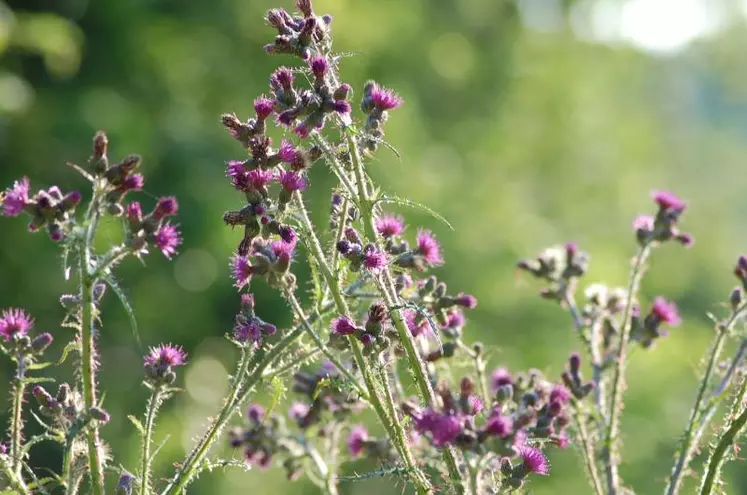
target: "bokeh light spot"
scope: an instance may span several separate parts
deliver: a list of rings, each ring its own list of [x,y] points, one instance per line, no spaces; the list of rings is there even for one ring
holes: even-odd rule
[[[217,263],[213,256],[205,250],[197,249],[190,249],[178,256],[175,261],[174,268],[174,275],[177,282],[183,289],[192,292],[201,292],[209,288],[215,281],[217,277]]]
[[[436,72],[445,79],[457,83],[462,83],[470,76],[474,67],[474,49],[471,42],[464,36],[459,33],[445,33],[437,38],[431,45],[430,54],[430,62]]]

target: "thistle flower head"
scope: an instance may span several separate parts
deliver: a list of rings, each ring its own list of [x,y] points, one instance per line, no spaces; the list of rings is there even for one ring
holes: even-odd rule
[[[676,195],[669,191],[653,191],[651,194],[654,201],[660,208],[662,210],[671,210],[681,214],[686,208],[687,204]]]
[[[9,308],[2,311],[2,317],[0,317],[0,335],[7,341],[27,335],[29,331],[33,326],[34,321],[32,317],[26,313],[23,309],[17,308]]]
[[[166,368],[184,365],[186,362],[186,354],[182,347],[170,344],[162,344],[155,347],[151,347],[148,353],[144,358],[144,363],[145,367],[154,369],[159,368]]]
[[[372,245],[366,247],[363,253],[363,266],[373,273],[377,273],[386,267],[387,261],[386,254],[380,251]]]
[[[369,95],[372,106],[380,111],[386,111],[396,109],[403,103],[403,99],[394,91],[380,86],[375,82],[370,85],[370,91]]]
[[[326,73],[329,68],[329,64],[325,56],[320,55],[310,59],[309,64],[312,72],[317,79],[322,79]]]
[[[288,68],[284,67],[280,67],[273,73],[270,79],[271,85],[280,87],[287,91],[292,87],[294,80],[294,75]]]
[[[363,425],[355,425],[351,430],[347,442],[349,454],[355,458],[363,453],[365,443],[368,439],[368,431]]]
[[[549,462],[542,452],[542,451],[534,447],[525,445],[518,448],[522,461],[523,469],[528,473],[543,475],[549,474],[550,468]]]
[[[236,254],[231,259],[230,268],[231,266],[231,275],[235,282],[234,286],[240,289],[244,286],[248,285],[254,272],[253,271],[253,267],[248,257]]]
[[[4,195],[0,195],[0,198],[2,206],[2,215],[10,217],[15,217],[21,214],[26,206],[29,202],[29,191],[30,185],[28,177],[23,177],[23,178],[15,182],[12,188],[8,189]]]
[[[488,434],[501,438],[505,438],[513,432],[513,423],[510,417],[499,415],[495,415],[489,419],[485,429]]]
[[[153,217],[157,219],[163,218],[169,216],[175,216],[178,212],[178,202],[176,198],[172,196],[173,197],[163,197],[159,199],[157,203],[153,213]]]
[[[513,379],[509,371],[505,368],[500,367],[494,370],[491,376],[491,387],[494,392],[498,390],[501,386],[513,384]]]
[[[258,168],[245,173],[246,175],[246,179],[253,189],[261,189],[265,187],[275,178],[275,173],[271,170],[265,170]]]
[[[288,164],[293,164],[297,159],[298,153],[296,149],[293,144],[289,141],[284,139],[278,151],[278,156],[281,161]]]
[[[401,235],[405,227],[403,218],[398,216],[390,215],[384,215],[376,219],[376,228],[379,234],[385,238],[389,238]]]
[[[297,172],[293,171],[285,171],[280,174],[278,180],[281,185],[285,190],[289,192],[300,191],[305,190],[307,186],[307,181],[305,177]]]
[[[421,255],[428,265],[435,266],[443,264],[443,259],[441,255],[440,245],[431,232],[426,230],[419,230],[416,239],[417,243],[417,253]]]
[[[672,326],[677,326],[681,321],[677,307],[674,302],[669,302],[664,298],[659,296],[655,298],[654,302],[651,309],[651,313],[662,323]]]
[[[258,121],[264,120],[272,114],[274,106],[274,101],[264,96],[260,96],[254,100],[253,106],[257,116]]]
[[[433,445],[438,447],[446,445],[454,442],[463,429],[461,418],[457,415],[453,414],[442,414],[429,409],[422,412],[419,416],[415,418],[415,426],[418,432],[423,433],[430,433]]]
[[[159,228],[152,236],[157,247],[167,259],[171,259],[176,254],[176,250],[182,241],[181,235],[176,226],[166,223]]]
[[[333,320],[331,326],[333,333],[341,336],[350,335],[354,333],[357,329],[355,324],[349,317],[345,316],[341,316]]]

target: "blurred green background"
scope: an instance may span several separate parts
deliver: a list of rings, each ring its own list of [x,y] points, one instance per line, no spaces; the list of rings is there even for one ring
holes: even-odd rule
[[[433,229],[443,242],[447,264],[435,272],[453,288],[476,294],[481,304],[471,315],[466,338],[485,342],[491,349],[491,363],[517,370],[535,367],[556,378],[576,343],[567,314],[536,297],[537,284],[514,273],[515,262],[555,243],[574,240],[593,254],[588,280],[624,285],[634,244],[629,222],[637,213],[654,211],[648,193],[653,188],[673,189],[691,202],[682,226],[698,239],[691,251],[669,245],[657,251],[642,290],[644,302],[661,293],[682,307],[685,322],[654,350],[633,352],[624,420],[624,479],[640,494],[661,493],[694,394],[697,366],[712,335],[705,312],[719,312],[734,281],[730,273],[735,256],[747,248],[744,158],[747,151],[746,29],[747,7],[737,0],[316,0],[316,12],[333,14],[336,49],[357,54],[343,62],[343,79],[359,89],[368,77],[400,91],[407,103],[387,124],[387,136],[403,159],[382,148],[370,170],[386,191],[430,205],[453,222],[456,232],[417,212],[406,212],[412,233],[419,224]],[[143,154],[147,204],[159,195],[175,194],[182,204],[179,218],[185,239],[179,258],[170,263],[153,253],[143,266],[130,259],[117,272],[135,308],[144,345],[172,341],[188,348],[192,362],[181,378],[186,391],[166,405],[155,440],[171,435],[160,455],[157,477],[165,477],[218,406],[235,354],[223,337],[239,304],[227,275],[227,261],[241,234],[222,225],[221,213],[242,203],[224,179],[223,161],[241,157],[244,151],[220,128],[219,113],[234,111],[245,119],[274,67],[295,62],[287,58],[266,56],[261,47],[274,35],[261,18],[276,2],[268,0],[22,0],[0,3],[0,181],[4,187],[25,173],[35,186],[83,187],[83,181],[62,164],[67,160],[83,162],[90,153],[90,138],[98,128],[108,131],[112,159],[134,152]],[[35,315],[40,329],[53,331],[61,345],[71,332],[58,326],[64,314],[57,297],[75,288],[62,280],[58,250],[43,234],[28,235],[22,219],[4,219],[0,225],[0,307],[23,306]],[[111,293],[105,298],[101,379],[112,420],[102,431],[127,469],[135,470],[138,440],[127,414],[141,414],[146,393],[140,384],[141,355],[122,308]],[[266,473],[208,473],[190,488],[190,493],[314,493],[307,482],[286,483],[279,468]],[[552,451],[553,474],[531,483],[534,494],[589,493],[578,455],[572,449]],[[316,221],[323,225],[331,179],[320,165],[312,173],[311,205]],[[291,322],[278,296],[257,286],[258,313],[281,327]],[[365,494],[391,488],[391,479],[343,484],[343,494]],[[747,493],[747,470],[732,463],[727,469],[728,493]],[[59,452],[52,447],[37,451],[36,464],[58,468]],[[370,464],[347,465],[347,471],[366,472]],[[692,478],[683,493],[694,491]]]

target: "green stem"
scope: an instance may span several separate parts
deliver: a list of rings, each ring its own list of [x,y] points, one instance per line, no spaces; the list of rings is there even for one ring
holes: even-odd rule
[[[382,273],[383,283],[381,287],[381,291],[389,308],[392,321],[398,333],[401,342],[405,350],[418,387],[423,398],[430,408],[436,405],[436,397],[430,382],[424,362],[416,348],[414,338],[405,323],[400,310],[401,303],[394,287],[393,277],[388,267]],[[378,244],[378,237],[376,232],[373,205],[368,193],[364,168],[357,142],[350,130],[344,130],[358,189],[358,203],[366,236],[369,242]],[[457,462],[455,450],[450,446],[446,446],[442,452],[449,472],[450,477],[459,495],[466,492],[465,484]]]
[[[198,471],[206,455],[225,425],[235,413],[238,407],[244,403],[255,386],[264,378],[263,373],[270,365],[279,359],[283,351],[299,338],[306,331],[302,324],[288,333],[263,356],[258,352],[256,361],[260,361],[249,375],[248,370],[255,361],[245,353],[238,365],[236,373],[233,377],[229,393],[218,415],[210,425],[198,443],[192,450],[161,495],[175,495],[181,493]],[[312,314],[309,319],[314,322],[318,315]]]
[[[361,345],[354,336],[348,336],[348,341],[353,353],[356,364],[361,372],[373,407],[379,418],[398,450],[419,493],[429,493],[431,489],[429,481],[417,466],[407,444],[405,431],[396,417],[390,417],[387,413],[378,394],[376,383],[370,367],[362,353]],[[337,277],[331,270],[315,232],[302,198],[299,192],[295,192],[294,197],[304,229],[308,234],[307,247],[317,263],[331,291],[337,311],[342,315],[349,316],[350,312],[346,302]],[[392,403],[390,409],[397,408]]]
[[[76,475],[73,466],[75,459],[74,451],[72,445],[72,440],[66,443],[64,457],[63,459],[62,474],[61,478],[65,481],[66,492],[65,490],[65,495],[76,495],[77,489]]]
[[[86,265],[86,256],[82,256],[80,273],[81,279],[81,344],[82,348],[81,365],[81,370],[85,411],[97,406],[96,389],[94,343],[93,329],[94,321],[94,300],[93,289],[94,281],[89,278]],[[104,481],[98,427],[98,422],[91,422],[87,429],[88,454],[92,494],[97,495],[104,495]]]
[[[301,321],[301,324],[314,341],[316,345],[324,355],[352,384],[366,401],[370,401],[370,397],[366,390],[352,374],[327,347],[309,323],[304,311],[291,289],[285,289],[285,297],[297,318]]]
[[[139,495],[147,495],[150,491],[151,454],[150,452],[153,428],[155,418],[162,401],[161,396],[162,390],[162,385],[154,385],[147,407],[146,420],[144,427],[144,431],[141,455],[141,474]]]
[[[5,476],[6,480],[11,488],[19,495],[30,495],[30,491],[23,480],[20,474],[14,471],[11,465],[4,456],[0,455],[0,469]]]
[[[666,490],[667,495],[673,495],[678,493],[684,472],[691,459],[698,444],[703,430],[713,415],[714,409],[705,415],[701,414],[708,387],[718,363],[718,359],[723,349],[729,331],[740,318],[746,306],[744,305],[732,313],[730,317],[725,323],[717,325],[717,334],[708,354],[708,360],[704,374],[699,386],[695,401],[691,410],[687,428],[684,434],[677,460],[674,464]],[[697,424],[700,418],[700,425]]]
[[[23,458],[22,448],[23,436],[22,437],[23,423],[23,417],[22,413],[23,401],[23,397],[25,390],[24,376],[25,374],[25,366],[23,357],[19,355],[16,375],[14,379],[13,389],[12,412],[10,428],[11,430],[11,437],[10,454],[13,471],[21,477],[21,469]]]
[[[747,408],[744,404],[744,397],[747,390],[747,378],[745,378],[739,392],[735,398],[730,413],[730,417],[733,418],[729,427],[721,436],[709,459],[707,470],[703,479],[700,491],[700,495],[709,495],[712,491],[716,480],[720,472],[728,451],[737,441],[740,436],[742,431],[747,423]]]
[[[608,495],[616,495],[620,489],[620,482],[618,469],[619,461],[619,426],[622,409],[622,399],[624,388],[624,377],[627,354],[627,349],[630,337],[632,324],[632,309],[645,262],[649,255],[651,247],[651,243],[645,243],[640,249],[635,259],[628,286],[628,295],[622,319],[623,322],[612,387],[613,386],[609,412],[609,421],[606,431],[603,453],[606,471]]]
[[[604,490],[599,476],[595,459],[595,451],[594,446],[586,428],[586,419],[578,409],[576,409],[574,415],[579,434],[581,441],[581,448],[584,460],[595,495],[604,495]]]

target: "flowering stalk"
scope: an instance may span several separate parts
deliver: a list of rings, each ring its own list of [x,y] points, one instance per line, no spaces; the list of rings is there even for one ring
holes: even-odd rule
[[[150,488],[151,455],[150,451],[154,421],[159,408],[162,403],[162,396],[163,386],[159,384],[153,386],[152,392],[147,405],[146,421],[144,426],[144,430],[141,454],[141,462],[140,495],[148,495]]]
[[[616,495],[620,489],[618,466],[620,461],[619,456],[619,424],[622,411],[622,398],[624,387],[624,376],[627,354],[627,349],[631,334],[633,310],[635,298],[643,272],[643,268],[651,250],[651,241],[642,244],[634,261],[627,290],[627,298],[622,320],[622,327],[612,386],[612,392],[609,409],[609,421],[605,435],[603,452],[606,474],[608,495]]]
[[[704,374],[699,386],[695,401],[690,413],[690,418],[681,443],[678,457],[673,467],[666,490],[667,495],[673,495],[678,493],[684,472],[692,457],[701,437],[702,433],[715,412],[715,405],[710,406],[714,409],[703,414],[703,407],[707,389],[715,370],[727,336],[735,323],[741,319],[747,309],[747,303],[735,309],[730,317],[725,323],[717,325],[716,337],[708,353],[708,360]]]
[[[382,295],[389,309],[392,321],[397,331],[406,353],[411,368],[422,397],[428,406],[433,407],[436,402],[436,397],[428,377],[425,365],[415,346],[414,338],[405,323],[400,310],[401,304],[395,290],[392,275],[387,265],[382,271],[383,282],[380,287]],[[378,244],[373,206],[367,189],[365,172],[358,145],[354,135],[348,129],[345,133],[357,184],[358,202],[366,236],[369,242]],[[452,482],[458,493],[464,493],[465,487],[456,457],[456,452],[450,445],[443,449],[443,454]]]
[[[584,460],[595,495],[604,495],[604,490],[598,472],[595,453],[594,446],[586,428],[586,417],[577,406],[576,406],[574,417],[581,442],[581,449]]]
[[[747,405],[744,401],[747,390],[747,377],[744,377],[739,391],[736,395],[729,413],[729,418],[726,423],[727,428],[720,437],[707,462],[707,469],[703,477],[700,492],[701,495],[709,495],[712,491],[720,475],[722,466],[730,449],[734,446],[747,424]]]
[[[12,408],[10,429],[11,469],[20,476],[23,457],[22,450],[23,434],[22,436],[23,424],[23,418],[22,414],[23,402],[23,398],[25,390],[25,365],[23,356],[17,356],[17,370],[16,375],[13,380]]]
[[[360,344],[355,337],[349,334],[348,339],[356,364],[360,370],[365,382],[371,402],[379,418],[395,444],[409,473],[419,493],[428,493],[431,489],[427,479],[417,466],[407,444],[406,435],[402,426],[396,416],[390,416],[386,411],[378,394],[375,378],[369,365],[363,356]],[[300,194],[296,190],[294,197],[301,221],[308,238],[306,243],[311,255],[320,268],[332,295],[338,312],[344,316],[350,315],[350,311],[344,299],[344,295],[337,278],[330,268],[328,264]],[[394,411],[396,407],[392,402],[389,406],[389,411]]]
[[[0,469],[4,475],[6,480],[12,489],[19,495],[30,495],[30,492],[21,475],[15,472],[5,455],[0,455]]]

